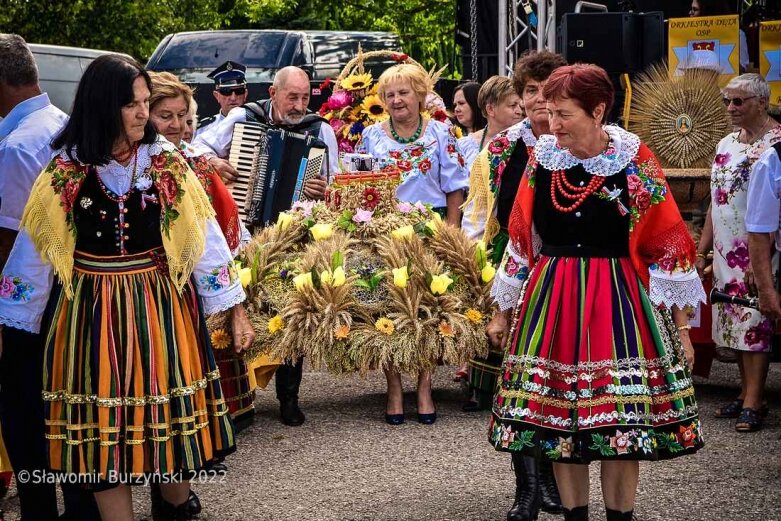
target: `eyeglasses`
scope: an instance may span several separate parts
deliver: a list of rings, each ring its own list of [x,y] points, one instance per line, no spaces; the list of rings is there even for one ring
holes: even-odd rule
[[[246,92],[246,87],[240,87],[236,88],[230,87],[223,87],[218,89],[217,89],[220,94],[225,96],[229,96],[235,94],[238,96],[244,95]]]
[[[743,105],[745,101],[757,97],[756,96],[743,97],[745,98],[737,97],[731,98],[727,97],[723,97],[723,104],[727,107],[732,103],[735,107],[739,107]]]

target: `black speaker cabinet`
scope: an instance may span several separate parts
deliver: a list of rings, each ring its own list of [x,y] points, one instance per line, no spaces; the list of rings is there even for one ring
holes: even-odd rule
[[[558,50],[571,63],[593,63],[602,67],[609,73],[633,73],[643,69],[647,65],[664,57],[664,18],[661,12],[641,14],[633,13],[568,13],[563,16],[559,35]]]

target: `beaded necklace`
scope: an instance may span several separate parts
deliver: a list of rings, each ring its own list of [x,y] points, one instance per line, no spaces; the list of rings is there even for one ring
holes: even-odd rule
[[[411,143],[417,140],[420,136],[422,131],[423,125],[423,120],[422,116],[419,116],[419,122],[416,130],[410,138],[401,138],[395,129],[392,118],[389,118],[389,122],[390,132],[393,138],[398,142],[402,144],[406,144]]]
[[[556,170],[552,174],[550,193],[553,206],[558,211],[564,213],[568,213],[572,212],[582,205],[588,197],[601,188],[605,181],[605,177],[593,175],[587,186],[576,186],[567,181],[565,170]],[[573,203],[569,206],[564,206],[558,202],[559,196]],[[609,136],[603,154],[608,150],[611,141]]]

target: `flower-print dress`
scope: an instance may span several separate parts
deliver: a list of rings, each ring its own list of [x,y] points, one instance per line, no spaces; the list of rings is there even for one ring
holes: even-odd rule
[[[713,274],[715,287],[729,294],[744,297],[748,296],[749,291],[745,279],[746,270],[749,266],[748,237],[744,222],[747,206],[747,195],[753,164],[768,147],[781,140],[781,124],[772,129],[752,144],[745,144],[738,141],[738,131],[727,136],[719,143],[712,170],[711,185],[714,244]],[[743,351],[769,352],[772,344],[773,322],[756,310],[730,304],[715,304],[713,308],[713,320],[712,333],[714,341],[717,345]],[[773,263],[774,273],[778,262],[776,257]]]
[[[463,157],[459,150],[453,127],[435,120],[429,120],[420,138],[411,143],[401,144],[385,133],[382,123],[373,124],[363,131],[361,144],[359,150],[378,159],[381,167],[394,166],[400,170],[401,182],[396,191],[397,198],[402,201],[428,203],[436,209],[444,209],[447,205],[447,194],[468,188],[469,174]]]

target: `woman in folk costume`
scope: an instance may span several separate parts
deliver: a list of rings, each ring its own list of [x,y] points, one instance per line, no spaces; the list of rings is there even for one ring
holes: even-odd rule
[[[547,51],[527,53],[516,62],[512,81],[515,89],[520,95],[527,117],[491,139],[472,167],[470,179],[470,192],[464,208],[462,228],[470,238],[485,241],[493,253],[492,263],[498,267],[508,241],[508,224],[513,202],[529,159],[539,136],[550,133],[547,108],[542,90],[550,74],[556,69],[568,64],[562,56]],[[508,521],[522,521],[536,518],[540,509],[550,513],[560,513],[562,508],[550,462],[537,460],[513,451],[513,467],[516,477],[516,492],[514,504],[508,513]],[[490,407],[493,397],[503,358],[502,350],[491,350],[487,358],[470,360],[469,383],[476,401],[464,407],[468,410]]]
[[[548,107],[551,134],[539,137],[516,197],[509,224],[510,239],[492,293],[501,310],[487,327],[492,342],[499,346],[509,341],[489,430],[490,442],[497,448],[552,461],[567,520],[588,520],[589,479],[588,462],[602,460],[602,487],[609,520],[631,520],[639,475],[639,460],[665,459],[692,453],[703,445],[690,371],[694,353],[688,334],[687,309],[704,300],[705,294],[694,266],[695,248],[654,155],[636,136],[617,127],[603,124],[613,104],[613,87],[605,71],[594,65],[563,66],[552,73],[542,91]],[[509,336],[510,310],[519,303],[512,330]]]
[[[248,240],[250,235],[240,223],[237,205],[216,171],[210,164],[207,157],[196,153],[193,147],[186,143],[183,138],[186,128],[186,120],[189,114],[189,107],[193,102],[192,89],[169,72],[150,72],[152,87],[150,101],[150,120],[156,128],[167,140],[176,145],[204,188],[215,211],[217,221],[232,252],[238,251],[243,231]],[[254,413],[254,388],[250,388],[250,384],[247,364],[241,355],[230,349],[215,349],[214,355],[219,368],[224,399],[231,413],[237,432],[251,424]]]
[[[34,184],[14,247],[4,269],[0,299],[0,324],[47,334],[43,378],[49,464],[54,471],[94,475],[101,480],[92,486],[104,521],[133,519],[131,494],[127,484],[145,475],[163,476],[164,519],[188,519],[189,476],[235,450],[233,427],[225,404],[203,314],[231,309],[236,350],[246,349],[255,337],[241,302],[246,298],[232,264],[232,257],[201,184],[173,145],[158,135],[147,118],[151,81],[137,61],[109,54],[92,61],[79,84],[71,119],[52,145],[60,151]]]

